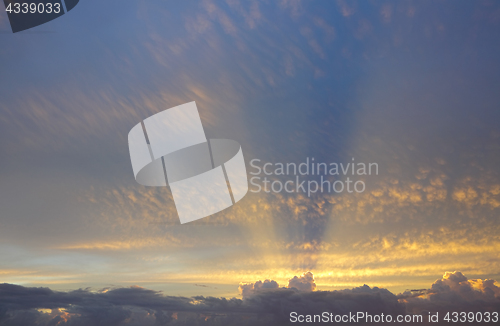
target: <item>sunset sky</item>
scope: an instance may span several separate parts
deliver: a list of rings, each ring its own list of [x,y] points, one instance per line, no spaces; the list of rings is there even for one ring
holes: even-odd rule
[[[470,280],[500,280],[500,3],[495,1],[214,1],[107,1],[87,0],[59,19],[13,35],[5,11],[0,11],[0,282],[25,287],[47,287],[53,290],[144,288],[174,296],[191,297],[197,295],[241,299],[245,284],[269,279],[286,288],[292,278],[314,274],[315,291],[332,291],[367,286],[384,288],[396,295],[410,289],[428,289],[447,272],[461,272]],[[316,162],[377,162],[379,175],[361,176],[367,187],[363,193],[319,193],[313,194],[249,192],[239,203],[215,215],[181,225],[168,187],[144,187],[134,181],[126,136],[134,125],[157,112],[195,100],[208,138],[229,138],[240,142],[249,173],[251,160],[299,164],[314,157]]]

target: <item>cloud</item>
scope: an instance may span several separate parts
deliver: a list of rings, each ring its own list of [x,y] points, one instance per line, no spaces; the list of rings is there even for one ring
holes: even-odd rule
[[[392,6],[389,4],[384,4],[380,10],[380,14],[384,23],[390,23],[392,18],[393,10]]]
[[[202,284],[194,284],[194,286],[200,287],[209,288],[209,286]]]
[[[494,280],[484,280],[478,279],[468,280],[467,277],[460,272],[456,271],[454,272],[446,272],[441,279],[434,282],[431,288],[431,294],[436,295],[447,293],[452,293],[455,295],[459,296],[463,299],[468,301],[477,300],[493,300],[496,298],[500,298],[500,288],[496,285]]]
[[[411,290],[397,296],[405,302],[408,311],[414,313],[418,313],[425,310],[442,312],[457,311],[477,312],[478,311],[498,311],[500,308],[500,288],[495,280],[489,279],[473,279],[469,280],[464,274],[458,271],[446,272],[441,279],[436,280],[432,285],[430,289],[411,294]]]
[[[273,280],[266,279],[265,281],[258,281],[254,283],[240,283],[239,287],[239,291],[243,298],[243,299],[247,299],[261,293],[268,292],[272,290],[285,289],[285,288],[280,288],[278,283]],[[315,290],[316,286],[313,273],[308,272],[303,273],[300,277],[295,276],[289,280],[286,288],[290,289],[301,292],[311,292]]]
[[[314,20],[315,25],[322,29],[325,35],[325,42],[329,43],[330,42],[335,39],[336,34],[335,32],[335,28],[327,23],[326,21],[319,17],[316,17],[312,20]]]
[[[356,7],[357,3],[355,2],[350,2],[349,5],[346,1],[342,0],[337,0],[337,4],[339,8],[340,13],[345,17],[348,17],[352,15],[356,12]]]
[[[279,287],[278,283],[276,281],[267,279],[264,282],[260,281],[260,280],[254,283],[240,283],[239,287],[239,291],[243,298],[244,299],[248,298],[256,294],[257,293],[265,291],[268,289],[278,289]]]
[[[292,18],[296,18],[301,15],[303,10],[302,9],[301,0],[282,0],[280,3],[281,8],[290,10],[290,15]]]
[[[205,9],[210,16],[211,17],[217,20],[222,27],[225,33],[235,36],[237,33],[237,29],[234,23],[224,11],[216,6],[213,2],[207,1],[206,0],[203,4]]]
[[[428,289],[408,291],[397,296],[385,289],[366,285],[339,291],[300,291],[296,288],[280,288],[277,282],[270,280],[260,281],[250,284],[240,284],[240,290],[245,291],[251,289],[251,295],[244,296],[243,300],[198,296],[191,297],[169,296],[159,292],[136,286],[124,288],[108,288],[97,291],[83,289],[67,292],[54,291],[48,288],[33,288],[10,284],[0,284],[0,325],[107,325],[230,325],[289,325],[290,312],[301,314],[320,314],[326,311],[335,315],[354,313],[361,311],[372,315],[384,313],[385,315],[424,314],[439,311],[497,311],[500,307],[500,289],[494,280],[469,280],[460,272],[447,272]],[[299,277],[292,278],[289,283],[306,280],[310,285],[313,280],[313,275],[309,272]]]
[[[186,18],[185,27],[188,32],[202,34],[212,27],[212,25],[207,16],[203,14],[198,14],[197,13],[196,18],[190,16]]]
[[[299,277],[295,276],[291,279],[290,279],[287,287],[290,288],[294,288],[300,291],[306,292],[310,292],[315,290],[316,289],[316,285],[314,279],[314,275],[310,272],[306,272]]]
[[[262,13],[260,12],[259,5],[258,1],[253,1],[250,3],[250,7],[247,12],[239,0],[227,0],[228,5],[234,10],[245,18],[245,21],[249,28],[251,29],[255,28],[258,22],[262,17]]]
[[[31,288],[9,284],[0,284],[0,324],[5,325],[33,324],[42,325],[107,325],[246,325],[287,325],[290,312],[295,311],[301,313],[321,313],[325,311],[341,314],[359,310],[371,312],[402,313],[404,308],[397,300],[396,296],[384,289],[372,288],[365,286],[350,290],[327,292],[301,292],[294,289],[276,289],[276,283],[268,282],[255,283],[262,289],[266,287],[270,291],[261,291],[245,300],[196,296],[191,298],[166,296],[159,292],[135,286],[127,288],[107,289],[95,292],[88,289],[68,292],[59,292],[44,288]]]
[[[308,27],[303,27],[300,29],[300,33],[307,39],[308,43],[315,53],[319,55],[322,59],[326,59],[325,53],[323,49],[316,39],[314,38],[312,30]]]

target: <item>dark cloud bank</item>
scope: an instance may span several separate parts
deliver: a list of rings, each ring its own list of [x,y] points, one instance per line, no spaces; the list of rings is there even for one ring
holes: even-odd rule
[[[0,325],[135,325],[279,325],[298,324],[289,322],[290,312],[294,311],[300,314],[320,314],[326,311],[335,314],[348,314],[360,311],[372,314],[429,314],[426,312],[471,311],[500,311],[500,289],[493,280],[468,280],[461,272],[445,273],[443,278],[433,283],[430,289],[413,290],[397,295],[381,288],[365,286],[339,291],[314,291],[316,287],[312,273],[308,272],[290,279],[287,287],[279,287],[277,282],[270,280],[247,284],[239,284],[243,299],[234,298],[230,299],[198,296],[189,298],[185,297],[168,296],[160,292],[134,286],[127,288],[107,289],[95,292],[88,289],[84,289],[68,292],[59,292],[44,288],[36,288],[10,284],[0,284]]]

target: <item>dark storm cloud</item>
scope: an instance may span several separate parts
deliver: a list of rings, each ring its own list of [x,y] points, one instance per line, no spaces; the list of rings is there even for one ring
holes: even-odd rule
[[[118,325],[124,322],[133,315],[141,316],[147,323],[147,316],[153,315],[155,321],[167,321],[172,318],[165,315],[164,311],[182,311],[186,312],[223,311],[222,306],[235,312],[241,304],[241,300],[210,299],[200,298],[196,299],[199,304],[195,304],[195,298],[189,298],[164,296],[160,292],[149,290],[139,287],[121,288],[98,292],[92,292],[86,289],[67,292],[53,291],[47,288],[31,288],[9,284],[1,284],[0,289],[0,325],[22,325],[28,319],[39,322],[43,325],[50,325],[60,323],[70,325]],[[38,310],[43,309],[60,309],[53,319],[44,324],[43,320],[48,316]]]
[[[441,279],[435,281],[432,285],[430,289],[416,293],[406,292],[397,296],[406,303],[406,307],[408,312],[436,311],[444,313],[452,311],[463,311],[467,312],[488,311],[500,311],[500,288],[495,280],[487,279],[469,279],[459,271],[453,272],[446,272]]]
[[[134,286],[127,288],[106,289],[95,293],[86,288],[69,292],[52,291],[48,288],[32,288],[9,284],[0,284],[0,325],[115,325],[284,325],[290,323],[290,312],[306,315],[319,315],[326,312],[338,315],[361,312],[373,315],[391,315],[418,314],[427,315],[428,311],[432,312],[465,311],[469,312],[486,311],[498,311],[500,307],[500,288],[494,280],[469,279],[460,272],[446,272],[442,278],[434,282],[430,289],[414,290],[396,295],[383,288],[364,286],[338,291],[310,291],[310,287],[301,291],[296,288],[280,288],[277,282],[270,280],[248,284],[251,288],[243,288],[244,300],[197,296],[193,297],[167,296],[160,292]],[[312,273],[304,273],[301,277],[291,278],[290,284],[302,279],[302,283],[315,284]]]
[[[114,325],[195,325],[199,324],[216,325],[245,325],[254,323],[259,319],[259,325],[273,325],[286,324],[292,311],[305,314],[320,313],[327,311],[340,314],[355,311],[381,312],[395,314],[404,313],[404,306],[398,303],[396,296],[384,289],[364,287],[341,291],[300,292],[295,289],[276,289],[258,293],[244,300],[207,297],[200,296],[191,298],[166,296],[159,292],[136,287],[112,289],[106,292],[92,292],[88,290],[80,290],[68,292],[59,292],[44,288],[31,288],[3,283],[0,287],[0,325],[24,325],[37,323],[41,325]],[[51,313],[41,309],[53,309]]]

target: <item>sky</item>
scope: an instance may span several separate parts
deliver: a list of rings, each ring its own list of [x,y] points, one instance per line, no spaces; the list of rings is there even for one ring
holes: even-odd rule
[[[255,315],[272,324],[278,324],[272,304],[303,301],[302,311],[336,310],[343,297],[364,308],[363,300],[380,300],[380,311],[419,313],[437,302],[443,309],[481,300],[499,311],[500,249],[500,91],[500,4],[495,1],[176,1],[110,1],[83,0],[70,12],[46,24],[13,35],[5,11],[0,14],[0,284],[0,324],[24,324],[28,321],[111,325],[186,322],[209,314],[208,322],[232,324],[223,318],[254,321]],[[263,164],[316,162],[333,163],[377,163],[378,174],[354,176],[366,184],[364,192],[315,193],[249,192],[240,202],[217,214],[181,226],[169,187],[144,187],[134,180],[126,137],[133,126],[153,114],[192,101],[196,102],[207,138],[228,138],[240,142],[249,174]],[[38,291],[48,298],[35,305],[14,299]],[[98,319],[100,303],[113,307],[105,319]],[[296,177],[273,175],[270,179],[285,182]],[[308,300],[324,300],[324,306],[307,305]],[[300,176],[305,180],[318,180],[319,176]],[[460,300],[452,302],[448,298],[459,293]],[[345,175],[330,179],[346,181]]]

